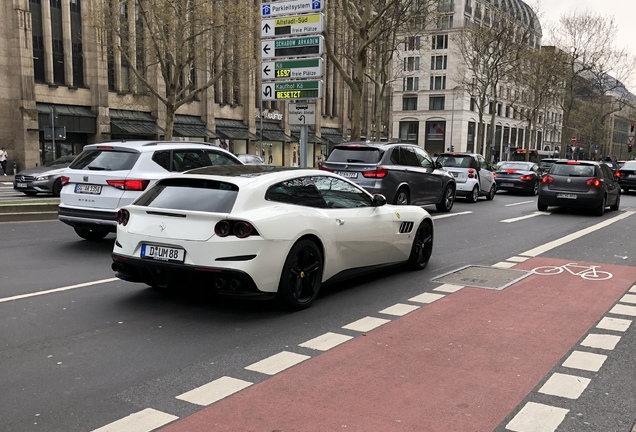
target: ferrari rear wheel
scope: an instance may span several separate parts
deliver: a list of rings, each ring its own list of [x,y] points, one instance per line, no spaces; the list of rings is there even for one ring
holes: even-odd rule
[[[288,255],[284,264],[278,288],[277,299],[287,308],[293,310],[300,310],[309,307],[320,291],[323,269],[323,257],[318,247],[313,241],[305,239],[298,242],[293,246]]]
[[[408,268],[412,270],[421,270],[426,267],[432,254],[433,244],[433,232],[432,225],[424,220],[420,225],[414,237],[411,251],[408,262]]]

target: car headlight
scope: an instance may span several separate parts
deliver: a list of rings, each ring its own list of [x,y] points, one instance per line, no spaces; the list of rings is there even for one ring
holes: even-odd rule
[[[39,176],[35,177],[35,181],[43,181],[48,180],[50,176],[46,176],[47,175],[43,176]]]

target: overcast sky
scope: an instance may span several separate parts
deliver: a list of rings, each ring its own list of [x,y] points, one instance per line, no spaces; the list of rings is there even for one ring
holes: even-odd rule
[[[537,10],[540,16],[542,26],[546,29],[548,20],[557,22],[559,16],[575,11],[590,11],[605,16],[613,17],[618,28],[618,33],[616,43],[617,48],[625,48],[629,51],[631,55],[636,56],[636,0],[525,0],[528,4]],[[636,74],[630,81],[625,83],[632,92],[636,94]],[[546,39],[547,31],[544,31],[544,43],[550,43]]]

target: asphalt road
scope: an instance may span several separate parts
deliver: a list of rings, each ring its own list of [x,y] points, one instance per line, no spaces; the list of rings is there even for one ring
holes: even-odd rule
[[[601,218],[562,210],[536,214],[536,198],[499,193],[491,203],[482,198],[476,205],[458,201],[450,214],[440,214],[429,208],[436,219],[436,241],[432,260],[424,272],[388,271],[328,288],[309,310],[289,314],[268,303],[236,301],[213,298],[203,288],[189,287],[180,293],[163,292],[114,279],[109,263],[114,235],[94,244],[78,239],[71,228],[56,221],[0,224],[0,386],[0,429],[8,431],[92,431],[148,409],[183,419],[206,412],[202,407],[175,397],[225,375],[256,384],[267,385],[268,376],[245,367],[283,351],[309,353],[298,345],[327,332],[343,333],[357,340],[361,334],[341,327],[440,286],[431,279],[469,265],[491,266],[570,234],[589,229],[584,235],[539,253],[537,257],[554,263],[584,262],[621,269],[622,279],[636,285],[636,248],[632,234],[636,228],[636,195],[624,195],[620,212],[608,212]],[[636,419],[636,377],[633,362],[636,343],[636,324],[629,327],[599,372],[585,375],[592,381],[579,398],[562,400],[537,391],[554,372],[564,372],[560,363],[554,363],[516,405],[503,414],[495,430],[503,430],[530,401],[569,410],[558,431],[629,432]],[[567,354],[576,350],[577,341],[563,342],[559,349]],[[451,308],[460,297],[448,296],[443,304]],[[418,315],[395,318],[396,326]],[[479,330],[463,324],[467,337]],[[176,421],[170,430],[190,430]],[[353,374],[358,364],[355,356],[348,366]],[[251,394],[249,388],[235,396]],[[112,430],[134,430],[119,428],[115,422]],[[326,352],[315,359],[328,359]],[[311,360],[302,366],[311,370]],[[605,220],[613,223],[598,227]],[[322,377],[329,384],[329,373]],[[630,289],[621,285],[615,290]]]

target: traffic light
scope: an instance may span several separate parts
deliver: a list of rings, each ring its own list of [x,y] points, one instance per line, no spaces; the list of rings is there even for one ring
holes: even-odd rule
[[[632,151],[632,144],[628,144],[628,152],[631,153]]]
[[[634,133],[635,129],[635,123],[631,123],[631,125],[630,132],[633,133]]]

